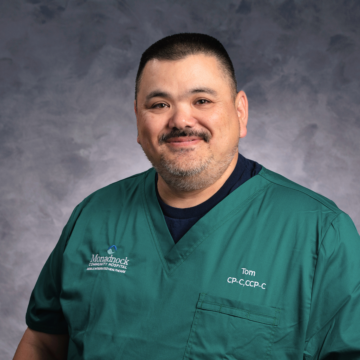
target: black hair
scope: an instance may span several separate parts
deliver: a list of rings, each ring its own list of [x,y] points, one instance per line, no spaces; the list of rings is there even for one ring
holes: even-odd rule
[[[231,82],[233,89],[235,95],[237,91],[237,85],[234,68],[231,60],[223,45],[218,40],[211,36],[199,33],[180,33],[168,36],[159,40],[146,49],[142,55],[136,77],[135,88],[135,99],[136,99],[143,70],[147,62],[153,59],[164,60],[179,60],[184,58],[189,55],[193,55],[201,53],[206,55],[210,55],[216,57],[224,71],[228,76]]]

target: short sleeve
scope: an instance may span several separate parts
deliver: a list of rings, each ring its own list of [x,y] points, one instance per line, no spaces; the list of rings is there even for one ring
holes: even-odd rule
[[[351,219],[344,213],[340,213],[335,219],[327,231],[320,246],[313,284],[312,298],[310,316],[308,324],[304,354],[304,359],[308,360],[319,359],[341,359],[345,360],[360,359],[360,237]]]
[[[52,334],[64,334],[68,333],[68,328],[64,317],[59,299],[61,291],[61,279],[63,254],[67,243],[74,226],[79,213],[79,204],[74,210],[65,226],[55,247],[51,253],[42,269],[31,295],[26,314],[26,323],[30,329],[41,332]]]

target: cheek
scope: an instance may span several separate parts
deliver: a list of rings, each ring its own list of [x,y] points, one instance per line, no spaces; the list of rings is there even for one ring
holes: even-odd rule
[[[149,146],[156,146],[158,142],[158,137],[161,132],[162,127],[161,126],[161,122],[159,122],[157,118],[156,120],[154,117],[148,116],[149,117],[144,117],[138,124],[139,139],[142,145]]]
[[[208,117],[208,128],[214,136],[214,139],[224,140],[225,139],[228,141],[232,139],[237,139],[239,132],[239,124],[236,116],[235,118],[233,113],[229,113],[219,112]]]

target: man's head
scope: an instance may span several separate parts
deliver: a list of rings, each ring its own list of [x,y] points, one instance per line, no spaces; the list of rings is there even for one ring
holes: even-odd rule
[[[248,112],[246,94],[241,91],[237,93],[233,66],[227,53],[221,43],[207,35],[186,33],[173,35],[160,40],[148,48],[142,56],[136,80],[136,97],[134,104],[138,129],[138,141],[152,164],[162,178],[169,186],[182,191],[198,190],[213,184],[226,171],[237,152],[239,138],[245,136]]]
[[[237,91],[237,85],[234,68],[231,60],[227,52],[221,43],[216,39],[208,35],[196,33],[179,33],[161,39],[150,46],[142,55],[137,73],[135,85],[135,100],[137,100],[137,96],[144,68],[147,62],[153,59],[173,61],[180,60],[190,55],[203,54],[216,57],[223,71],[224,75],[229,81],[231,87],[235,98]]]

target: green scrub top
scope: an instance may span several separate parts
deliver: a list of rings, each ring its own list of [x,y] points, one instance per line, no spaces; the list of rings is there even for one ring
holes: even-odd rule
[[[360,359],[360,239],[352,220],[331,201],[263,167],[260,173],[235,190],[203,217],[175,244],[169,232],[155,193],[155,169],[150,170],[104,187],[84,199],[74,210],[40,275],[31,296],[26,316],[27,325],[33,330],[53,334],[69,333],[68,359],[154,359],[158,360],[187,359],[243,359]]]

